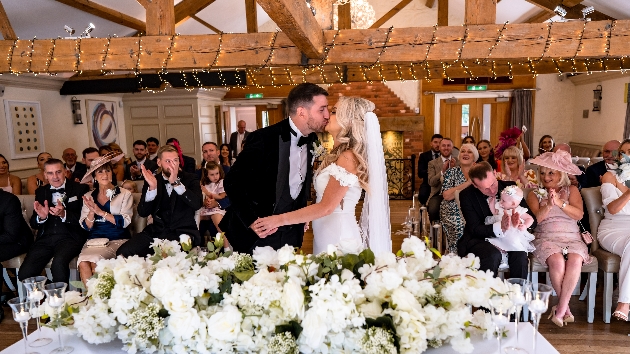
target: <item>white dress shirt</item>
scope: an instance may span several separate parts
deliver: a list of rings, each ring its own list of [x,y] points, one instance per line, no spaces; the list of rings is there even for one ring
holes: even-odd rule
[[[289,116],[289,123],[292,130],[298,134],[295,135],[291,134],[291,140],[289,160],[289,184],[291,197],[295,199],[297,198],[304,182],[307,170],[307,163],[308,147],[304,145],[298,147],[298,140],[303,136],[299,129],[295,125]]]
[[[64,180],[64,183],[59,187],[54,187],[50,186],[52,194],[52,202],[53,206],[57,206],[59,200],[62,199],[62,194],[59,193],[55,191],[55,190],[63,188],[64,190],[66,184]],[[36,218],[37,223],[40,224],[44,223],[47,219],[40,220],[39,215],[37,215]],[[65,215],[62,219],[61,217],[62,222],[65,222],[66,218]]]
[[[241,150],[242,143],[244,139],[244,134],[245,133],[241,134],[237,132],[237,140],[236,153],[237,155],[240,154]]]
[[[163,175],[162,176],[165,181],[165,185],[167,192],[167,193],[169,197],[174,189],[178,195],[182,195],[186,190],[186,187],[182,184],[181,184],[174,188],[169,182],[167,177]],[[145,197],[145,201],[147,202],[151,202],[152,201],[156,198],[157,194],[157,188],[153,190],[147,190]]]

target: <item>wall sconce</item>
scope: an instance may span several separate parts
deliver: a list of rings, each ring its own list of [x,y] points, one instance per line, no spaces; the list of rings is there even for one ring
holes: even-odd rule
[[[593,89],[594,94],[593,109],[594,112],[599,112],[601,109],[602,89],[602,85],[598,85],[594,91]]]
[[[74,96],[71,99],[71,104],[72,116],[74,124],[83,124],[81,114],[81,101]]]

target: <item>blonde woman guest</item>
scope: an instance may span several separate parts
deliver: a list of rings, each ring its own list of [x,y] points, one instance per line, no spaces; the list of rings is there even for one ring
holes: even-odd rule
[[[46,152],[43,152],[37,155],[37,162],[39,170],[37,174],[28,177],[27,182],[27,194],[33,195],[38,187],[48,184],[47,178],[44,173],[44,163],[53,157],[52,155]]]
[[[479,158],[479,153],[471,142],[470,144],[463,144],[460,149],[459,158],[460,165],[449,169],[443,175],[442,190],[443,200],[440,207],[440,219],[445,230],[447,238],[448,245],[447,245],[449,253],[457,254],[457,242],[463,234],[464,230],[465,222],[458,206],[455,200],[455,193],[462,190],[471,185],[471,181],[467,174],[469,170],[476,162]]]
[[[15,195],[22,195],[22,184],[20,178],[11,174],[10,175],[9,163],[7,159],[0,153],[0,189]]]
[[[536,173],[532,170],[524,170],[524,159],[521,150],[513,146],[509,147],[503,152],[501,160],[501,172],[497,173],[497,179],[505,181],[513,181],[521,188],[534,188],[538,185],[538,181],[536,177]]]
[[[612,316],[622,321],[628,321],[628,314],[630,306],[630,255],[628,251],[630,247],[630,188],[628,188],[628,175],[614,171],[608,171],[602,177],[602,183],[601,187],[602,201],[605,208],[605,216],[599,226],[597,234],[599,245],[606,250],[621,257],[621,263],[619,273],[619,294],[617,306]],[[619,163],[624,164],[630,163],[630,139],[625,139],[619,147]]]
[[[552,285],[558,295],[559,299],[557,306],[552,307],[550,316],[553,323],[560,327],[569,322],[574,322],[574,318],[569,307],[569,300],[579,278],[582,264],[589,264],[591,260],[586,244],[582,240],[577,221],[583,218],[583,203],[579,190],[571,184],[567,174],[581,174],[580,170],[572,163],[570,154],[564,151],[542,153],[530,162],[539,165],[538,173],[542,188],[530,193],[527,198],[527,204],[536,217],[538,224],[534,230],[535,239],[532,243],[535,247],[534,255],[540,263],[548,266]]]
[[[81,183],[93,180],[95,189],[83,195],[83,205],[79,221],[82,227],[89,232],[88,240],[78,257],[78,267],[81,279],[85,283],[93,274],[98,260],[114,258],[119,247],[130,238],[128,227],[131,222],[133,211],[133,198],[131,193],[126,189],[114,186],[112,182],[112,170],[111,163],[115,163],[122,158],[122,154],[115,156],[111,154],[97,158],[92,162]]]

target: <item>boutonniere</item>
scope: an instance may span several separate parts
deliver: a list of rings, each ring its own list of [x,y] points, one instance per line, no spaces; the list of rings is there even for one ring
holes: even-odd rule
[[[317,140],[312,143],[312,147],[311,151],[314,160],[317,159],[327,153],[326,149],[319,140]]]
[[[537,196],[539,201],[548,197],[548,193],[546,189],[544,188],[539,187],[539,188],[534,189],[533,192]]]
[[[106,190],[106,195],[108,198],[110,202],[114,199],[113,198],[120,194],[120,189],[118,186],[114,187],[114,188]]]
[[[68,201],[68,197],[65,192],[61,194],[60,195],[60,199],[62,204],[64,208],[66,208],[66,204]]]

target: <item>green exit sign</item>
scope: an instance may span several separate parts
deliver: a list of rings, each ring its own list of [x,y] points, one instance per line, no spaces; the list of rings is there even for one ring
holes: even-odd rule
[[[467,88],[468,91],[486,91],[487,89],[487,85],[468,85]]]
[[[263,93],[249,93],[251,94],[246,94],[245,97],[247,99],[256,99],[263,98]]]

